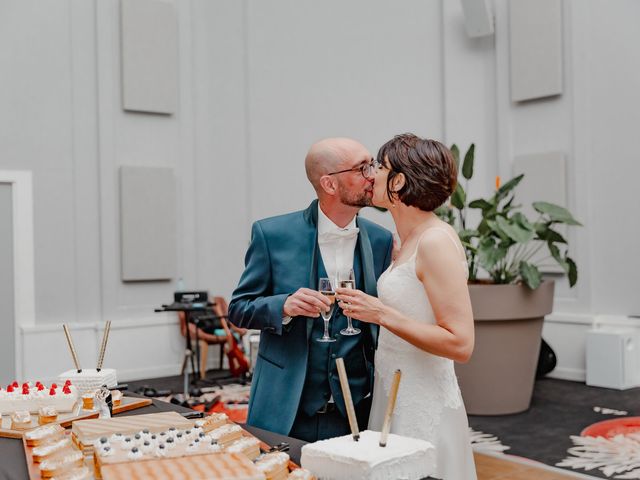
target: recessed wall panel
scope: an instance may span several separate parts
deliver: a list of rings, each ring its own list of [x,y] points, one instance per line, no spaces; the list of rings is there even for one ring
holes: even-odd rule
[[[15,332],[14,293],[13,223],[12,204],[12,185],[7,183],[0,183],[0,384],[5,385],[15,379]]]
[[[566,208],[567,204],[566,181],[566,161],[562,152],[549,152],[547,153],[531,154],[516,156],[514,160],[514,175],[524,174],[524,178],[516,188],[515,204],[522,205],[522,211],[531,221],[535,221],[539,215],[531,206],[533,202],[542,201],[553,203]],[[539,253],[533,259],[534,263],[539,263],[542,267],[540,271],[558,273],[563,272],[562,268],[552,259],[543,259],[549,255],[544,246]],[[559,224],[555,229],[566,238],[566,228]]]
[[[121,229],[121,277],[123,281],[141,281],[168,280],[174,277],[176,270],[176,190],[173,169],[157,167],[136,167],[122,166],[120,170],[120,207]]]
[[[509,4],[510,60],[511,92],[512,101],[524,101],[561,94],[563,77],[562,72],[562,0],[511,0]]]
[[[122,83],[123,108],[127,110],[157,113],[172,114],[176,112],[178,99],[178,36],[176,11],[171,3],[161,0],[121,0]]]

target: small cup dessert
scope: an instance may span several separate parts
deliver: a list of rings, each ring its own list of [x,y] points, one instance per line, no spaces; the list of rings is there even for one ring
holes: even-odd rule
[[[123,395],[121,391],[117,390],[114,390],[111,392],[112,396],[112,406],[115,407],[120,406],[122,402]]]
[[[84,393],[82,396],[82,401],[83,409],[86,410],[93,410],[94,406],[94,393]]]

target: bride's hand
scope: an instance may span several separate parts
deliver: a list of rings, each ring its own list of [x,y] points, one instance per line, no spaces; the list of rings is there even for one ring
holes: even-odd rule
[[[359,290],[353,289],[338,288],[336,292],[339,305],[342,309],[345,315],[357,320],[380,325],[384,317],[386,306],[377,298],[369,295]]]

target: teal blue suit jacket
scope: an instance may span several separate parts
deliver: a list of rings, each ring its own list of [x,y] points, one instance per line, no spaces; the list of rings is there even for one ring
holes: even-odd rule
[[[317,241],[317,215],[318,203],[316,199],[306,210],[260,220],[253,224],[250,245],[245,258],[245,270],[233,295],[229,307],[229,319],[238,327],[262,330],[252,384],[248,418],[249,424],[277,433],[288,434],[296,416],[305,380],[313,318],[297,317],[283,327],[283,307],[287,297],[302,287],[317,289],[319,249]],[[364,290],[371,295],[377,295],[376,280],[390,263],[393,243],[391,233],[378,225],[358,216],[355,221],[359,231],[357,246],[361,259]],[[378,325],[362,323],[362,335],[366,335],[367,355],[370,359],[369,372],[373,376],[373,356],[378,334]]]

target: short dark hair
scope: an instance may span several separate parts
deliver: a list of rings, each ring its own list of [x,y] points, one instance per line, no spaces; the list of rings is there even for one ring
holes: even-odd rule
[[[380,148],[377,155],[377,161],[390,169],[387,179],[387,196],[392,203],[396,198],[409,206],[414,206],[424,211],[433,211],[445,202],[449,198],[456,188],[458,175],[456,163],[450,150],[440,142],[428,139],[423,139],[413,134],[405,133],[394,137]],[[393,178],[401,172],[405,175],[405,184],[398,192],[392,192],[391,187]]]

